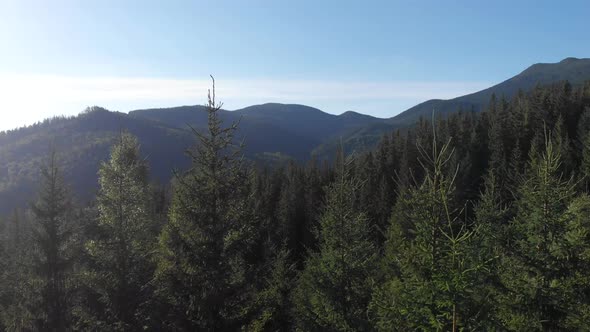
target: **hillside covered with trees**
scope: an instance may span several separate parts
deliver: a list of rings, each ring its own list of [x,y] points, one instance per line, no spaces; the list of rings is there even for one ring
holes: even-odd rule
[[[206,130],[208,120],[204,106],[183,106],[172,108],[135,110],[128,113],[112,112],[100,107],[90,107],[78,116],[49,119],[31,126],[0,133],[0,215],[10,213],[15,207],[24,208],[34,196],[40,180],[39,169],[48,150],[54,148],[60,152],[63,171],[68,174],[70,186],[78,204],[85,204],[93,199],[98,189],[97,175],[100,162],[108,157],[110,148],[123,130],[137,137],[142,145],[141,154],[150,162],[151,180],[166,185],[173,177],[172,169],[185,170],[190,167],[190,160],[183,152],[193,144],[193,129],[200,131]],[[537,86],[545,86],[568,80],[573,88],[580,88],[585,80],[590,79],[590,59],[567,58],[557,63],[545,64],[534,64],[516,76],[482,91],[448,100],[430,100],[388,119],[377,118],[350,111],[337,115],[326,113],[316,108],[294,104],[265,103],[231,111],[220,109],[217,116],[226,123],[240,122],[234,137],[235,143],[246,142],[242,152],[247,159],[263,167],[285,165],[291,160],[304,163],[314,159],[318,162],[331,161],[341,147],[346,154],[362,153],[376,149],[383,136],[400,129],[404,132],[422,118],[430,119],[434,109],[438,117],[445,118],[455,112],[480,112],[486,109],[492,95],[509,100],[520,93],[528,93]]]
[[[39,151],[41,176],[34,203],[28,209],[15,209],[0,222],[0,331],[34,331],[91,330],[118,331],[152,330],[157,331],[345,331],[470,330],[549,331],[576,330],[590,322],[590,128],[590,82],[576,85],[561,82],[504,98],[492,94],[483,112],[456,112],[444,117],[421,118],[413,127],[384,134],[374,150],[350,155],[340,149],[332,164],[311,159],[301,164],[294,161],[275,167],[258,167],[244,156],[244,147],[234,139],[240,124],[222,119],[214,88],[203,111],[208,124],[191,132],[194,143],[186,154],[189,164],[185,171],[177,171],[169,184],[153,185],[151,173],[165,163],[143,158],[140,150],[150,142],[121,129],[100,164],[97,196],[84,203],[73,199],[70,172],[64,172],[60,151]],[[170,135],[183,135],[164,123],[159,128]]]

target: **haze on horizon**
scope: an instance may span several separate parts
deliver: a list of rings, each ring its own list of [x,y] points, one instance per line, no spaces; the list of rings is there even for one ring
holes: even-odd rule
[[[339,1],[283,3],[272,1],[232,2],[176,1],[117,1],[85,2],[66,0],[48,2],[39,0],[0,0],[0,98],[2,105],[0,131],[32,123],[54,115],[76,115],[87,106],[97,105],[116,111],[203,103],[211,73],[218,81],[218,94],[228,110],[261,103],[274,102],[306,104],[336,115],[351,110],[379,117],[390,117],[420,102],[433,98],[446,99],[477,91],[500,82],[538,62],[556,62],[567,57],[589,57],[590,45],[583,33],[571,33],[587,30],[587,15],[590,5],[587,1],[572,1],[566,6],[553,1],[496,2],[487,4],[464,1],[450,4],[428,1],[419,4],[383,1],[366,4]]]

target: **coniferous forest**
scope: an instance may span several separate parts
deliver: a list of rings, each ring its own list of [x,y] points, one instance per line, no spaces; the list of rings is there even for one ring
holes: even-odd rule
[[[461,111],[422,119],[416,124],[384,135],[374,151],[340,152],[330,162],[316,159],[263,167],[243,157],[243,143],[234,136],[240,124],[223,122],[217,114],[221,107],[212,88],[207,104],[208,129],[193,129],[195,146],[186,152],[192,161],[188,170],[175,170],[171,184],[154,184],[150,177],[150,159],[141,157],[142,142],[123,130],[111,149],[110,158],[101,162],[97,197],[87,205],[76,204],[58,150],[47,151],[35,200],[25,209],[16,209],[0,223],[0,331],[488,331],[556,331],[588,329],[590,319],[590,82],[575,86],[563,81],[506,99],[493,95],[484,112]]]

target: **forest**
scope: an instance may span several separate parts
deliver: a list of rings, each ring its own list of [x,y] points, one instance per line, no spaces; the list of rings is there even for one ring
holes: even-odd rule
[[[170,170],[175,175],[171,183],[156,184],[151,180],[149,160],[142,157],[140,140],[123,130],[100,167],[98,196],[88,205],[75,204],[58,151],[47,151],[36,198],[27,209],[16,209],[0,221],[0,331],[487,331],[552,331],[579,330],[590,324],[590,82],[580,85],[561,82],[519,93],[508,100],[493,94],[484,112],[463,111],[422,119],[414,125],[385,134],[375,150],[336,154],[332,162],[316,159],[261,168],[243,157],[243,144],[233,138],[240,124],[221,121],[214,86],[207,99],[208,130],[193,130],[195,146],[186,152],[192,161],[189,170]]]

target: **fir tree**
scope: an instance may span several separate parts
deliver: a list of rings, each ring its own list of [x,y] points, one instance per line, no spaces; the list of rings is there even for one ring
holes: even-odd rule
[[[305,176],[304,171],[293,162],[290,162],[285,171],[285,178],[279,198],[277,216],[279,227],[279,242],[283,239],[287,239],[287,248],[292,254],[294,259],[300,262],[303,261],[305,246],[310,246],[314,244],[309,233],[310,221],[307,217],[308,211],[306,210],[305,191]]]
[[[351,161],[341,160],[335,183],[327,188],[326,205],[317,230],[318,243],[318,252],[311,252],[300,275],[294,295],[294,313],[298,328],[302,330],[333,331],[355,331],[370,330],[370,325],[367,315],[367,308],[371,294],[371,277],[376,266],[376,248],[372,241],[370,224],[364,212],[358,208],[357,203],[361,182],[348,174]]]
[[[503,250],[508,238],[507,229],[508,223],[513,213],[512,205],[504,199],[502,194],[504,188],[500,187],[494,170],[490,169],[485,179],[484,188],[479,201],[475,208],[476,226],[478,241],[472,243],[471,253],[479,262],[485,262],[485,266],[479,270],[475,277],[474,283],[478,285],[477,291],[472,294],[471,299],[480,312],[475,317],[480,323],[478,328],[488,330],[500,329],[504,326],[497,318],[497,312],[501,299],[497,294],[503,289],[497,273],[500,265],[500,258],[504,254]]]
[[[98,225],[97,236],[86,243],[86,249],[91,261],[89,269],[84,275],[85,281],[97,295],[101,308],[85,308],[79,312],[80,316],[79,328],[97,327],[114,331],[139,330],[155,322],[149,322],[146,305],[151,295],[149,281],[153,272],[151,260],[151,252],[157,235],[150,209],[150,193],[147,180],[147,162],[140,157],[139,144],[136,138],[126,133],[122,133],[118,141],[112,148],[110,160],[102,163],[99,173],[100,190],[98,196]]]
[[[584,178],[584,183],[586,183],[585,189],[588,193],[590,190],[590,135],[585,135],[583,142],[581,154],[581,162],[579,171]]]
[[[160,247],[157,271],[158,293],[171,309],[168,321],[169,328],[191,330],[235,330],[242,322],[243,308],[252,295],[253,269],[248,259],[253,239],[253,223],[252,200],[249,189],[249,175],[243,164],[240,148],[235,146],[233,141],[237,123],[223,129],[219,115],[220,105],[215,104],[215,90],[214,85],[207,104],[208,130],[206,134],[193,130],[199,141],[197,148],[188,152],[192,162],[192,168],[182,176],[178,176],[168,222],[160,237]]]
[[[31,272],[31,268],[30,229],[17,209],[14,214],[10,217],[0,233],[0,331],[31,331],[36,329],[34,312],[38,302],[39,293],[34,287],[34,277]]]
[[[292,289],[295,283],[296,265],[293,263],[288,251],[284,248],[276,251],[275,255],[268,265],[268,273],[264,280],[262,289],[256,294],[253,305],[253,317],[245,329],[248,331],[276,331],[285,330],[292,325],[292,316],[290,311],[292,303],[290,298]]]
[[[41,288],[40,321],[40,328],[46,330],[63,331],[70,327],[71,286],[72,250],[72,244],[71,205],[68,191],[65,186],[63,176],[58,165],[56,153],[52,151],[48,163],[42,168],[41,177],[41,185],[38,201],[32,206],[35,222],[33,230],[33,236],[35,247],[34,269],[40,279]]]
[[[457,171],[447,170],[446,166],[452,154],[448,142],[439,149],[435,135],[433,135],[432,153],[428,153],[424,148],[420,147],[425,178],[421,184],[402,193],[396,205],[388,232],[383,265],[386,281],[376,290],[370,307],[378,330],[458,330],[462,328],[474,328],[478,326],[477,308],[470,296],[478,287],[476,277],[477,273],[485,264],[473,250],[473,243],[478,243],[478,232],[469,228],[466,220],[462,218],[462,207],[454,201],[455,192],[454,179]]]
[[[501,269],[501,281],[506,289],[500,309],[500,317],[509,330],[567,330],[580,327],[579,323],[588,318],[588,299],[583,294],[587,294],[588,290],[586,275],[588,270],[588,225],[587,221],[588,200],[585,196],[577,199],[572,178],[562,178],[560,148],[554,144],[550,138],[546,138],[544,153],[540,156],[532,154],[527,176],[519,189],[519,196],[516,204],[517,212],[509,228],[510,236],[506,244]]]

